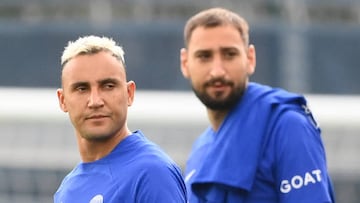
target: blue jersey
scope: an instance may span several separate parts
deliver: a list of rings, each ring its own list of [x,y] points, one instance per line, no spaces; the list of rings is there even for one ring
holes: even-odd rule
[[[186,191],[181,172],[178,166],[154,144],[145,138],[141,132],[137,131],[120,142],[110,154],[99,160],[88,163],[81,163],[74,168],[64,179],[54,196],[54,203],[152,203],[186,203]]]
[[[320,135],[320,130],[306,105],[305,99],[301,96],[251,82],[242,99],[232,112],[227,116],[217,132],[213,131],[210,127],[198,138],[194,145],[186,167],[185,179],[190,203],[236,203],[327,203],[334,202],[333,191],[327,170],[325,152]]]

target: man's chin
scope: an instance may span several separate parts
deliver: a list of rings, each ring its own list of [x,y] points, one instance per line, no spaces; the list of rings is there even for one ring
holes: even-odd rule
[[[236,95],[217,95],[213,98],[208,97],[204,97],[200,99],[204,105],[208,108],[212,110],[222,111],[226,111],[231,109],[239,102],[237,101],[241,98],[234,96]]]
[[[112,137],[109,133],[99,132],[96,133],[92,131],[92,133],[89,133],[83,136],[83,138],[89,141],[94,142],[104,142],[112,138]]]

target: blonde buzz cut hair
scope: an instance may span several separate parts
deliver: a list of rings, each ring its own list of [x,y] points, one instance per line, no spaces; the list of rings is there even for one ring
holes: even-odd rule
[[[102,37],[91,35],[87,36],[85,36],[81,37],[74,41],[69,41],[67,46],[65,47],[61,57],[61,65],[63,68],[65,64],[73,58],[79,55],[88,55],[97,53],[103,51],[105,51],[110,53],[121,62],[123,63],[124,67],[125,67],[124,51],[122,47],[117,44],[113,39],[106,37]]]

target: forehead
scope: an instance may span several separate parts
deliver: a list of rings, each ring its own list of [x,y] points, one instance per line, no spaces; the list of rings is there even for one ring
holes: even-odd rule
[[[245,45],[240,33],[234,26],[230,25],[220,25],[222,26],[210,27],[205,27],[201,26],[194,29],[188,45],[189,50],[192,49],[211,49],[217,47],[240,47]]]
[[[62,78],[63,82],[68,80],[75,81],[79,80],[83,81],[98,80],[103,78],[114,77],[125,78],[125,69],[121,61],[107,52],[99,52],[99,53],[80,55],[77,56],[68,61],[64,66],[62,72]]]

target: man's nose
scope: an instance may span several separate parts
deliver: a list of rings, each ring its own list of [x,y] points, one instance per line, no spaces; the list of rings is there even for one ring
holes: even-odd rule
[[[213,62],[211,66],[211,68],[210,75],[214,78],[215,76],[215,78],[224,76],[226,72],[224,65],[224,63],[222,59],[220,58],[222,57],[215,57],[213,60]]]
[[[102,106],[103,104],[104,106],[104,102],[100,92],[97,90],[91,90],[91,92],[89,96],[88,106],[91,108],[97,108]]]

